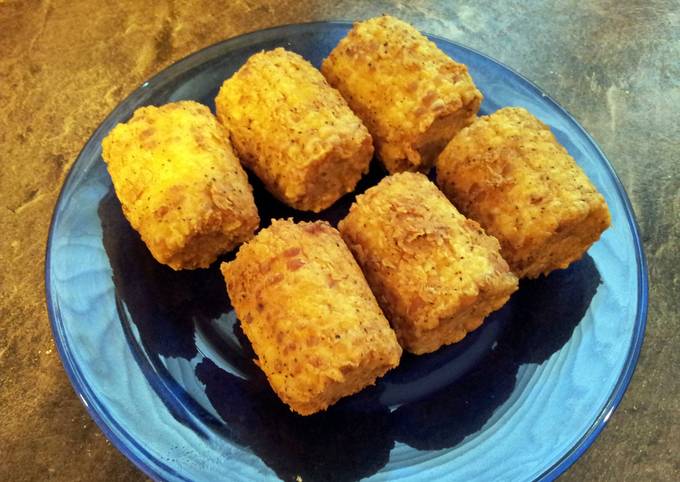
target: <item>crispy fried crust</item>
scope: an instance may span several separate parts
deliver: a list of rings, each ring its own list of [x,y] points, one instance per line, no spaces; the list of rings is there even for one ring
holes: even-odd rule
[[[375,141],[379,156],[388,170],[393,173],[407,170],[427,172],[442,149],[459,130],[473,121],[482,101],[482,96],[473,83],[465,65],[455,62],[409,24],[388,16],[382,16],[354,24],[348,36],[341,40],[322,65],[322,71],[331,85],[339,89],[357,115],[364,121]]]
[[[360,269],[337,231],[325,222],[295,224],[289,220],[275,220],[270,227],[259,232],[255,238],[241,247],[234,261],[221,264],[231,302],[258,357],[257,361],[277,395],[297,413],[308,415],[325,409],[342,397],[352,394],[371,384],[400,361],[401,350],[395,336],[372,294]]]
[[[395,328],[399,341],[406,350],[418,354],[431,352],[443,345],[458,341],[481,324],[485,316],[502,306],[517,288],[517,280],[500,255],[498,240],[485,234],[476,222],[466,219],[423,174],[402,173],[389,176],[357,198],[348,215],[339,225],[340,232],[361,266],[378,301]]]
[[[221,254],[230,250],[251,237],[259,225],[259,217],[247,177],[229,143],[226,133],[207,107],[190,100],[157,107],[143,107],[137,110],[129,122],[117,125],[102,142],[103,156],[125,215],[131,224],[140,234],[154,258],[176,270],[207,267]]]
[[[437,162],[437,184],[464,214],[480,223],[487,232],[499,239],[504,257],[518,276],[533,278],[559,268],[565,268],[572,262],[580,258],[610,224],[610,215],[604,199],[596,190],[583,171],[547,127],[523,108],[504,108],[491,115],[482,117],[455,137],[442,153]]]
[[[353,190],[357,182],[367,170],[373,154],[372,139],[366,128],[337,91],[330,87],[318,70],[297,54],[279,48],[253,55],[240,70],[224,83],[215,101],[218,118],[230,131],[232,141],[246,167],[254,171],[267,187],[277,198],[295,208],[317,212],[328,207],[344,194]]]

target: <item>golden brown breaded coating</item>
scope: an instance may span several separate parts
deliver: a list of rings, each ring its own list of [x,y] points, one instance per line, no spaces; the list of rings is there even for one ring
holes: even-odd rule
[[[431,352],[444,345],[459,341],[469,332],[481,325],[485,316],[501,307],[517,288],[517,278],[510,272],[507,264],[500,255],[498,240],[485,234],[476,222],[466,219],[424,175],[416,173],[401,173],[384,178],[379,184],[358,197],[346,218],[339,223],[339,230],[361,266],[376,297],[395,329],[400,343],[407,350],[416,354]]]
[[[183,101],[158,107],[149,106],[138,109],[127,123],[118,124],[102,142],[103,156],[125,215],[134,229],[138,231],[155,259],[177,270],[207,267],[221,254],[229,251],[252,236],[259,225],[259,217],[247,177],[233,151],[223,128],[207,107],[192,101]]]
[[[259,232],[255,238],[241,247],[234,261],[221,265],[233,307],[258,358],[257,362],[280,398],[299,414],[308,415],[325,409],[342,397],[352,394],[375,382],[376,378],[397,365],[401,355],[401,349],[394,334],[370,290],[360,269],[336,229],[324,222],[294,224],[291,220],[275,220],[271,226]]]
[[[317,212],[328,207],[344,194],[352,191],[363,174],[367,172],[373,153],[372,139],[366,128],[337,91],[330,87],[320,72],[298,54],[278,48],[271,51],[261,52],[250,57],[243,67],[223,84],[215,101],[218,119],[229,129],[232,141],[245,165],[256,173],[270,192],[283,202],[297,209]]]
[[[503,108],[488,116],[482,117],[455,137],[442,153],[437,162],[437,182],[444,192],[465,215],[479,222],[486,231],[500,240],[503,256],[518,276],[533,278],[559,268],[565,268],[572,262],[580,258],[610,224],[610,215],[605,201],[564,147],[560,145],[548,127],[523,108]]]
[[[440,151],[459,130],[473,121],[482,101],[482,95],[473,83],[465,65],[455,62],[409,24],[389,16],[382,16],[356,23],[347,36],[341,40],[322,65],[322,71],[331,85],[339,89],[351,107],[364,122],[374,138],[379,156],[389,172],[414,171],[428,172]]]

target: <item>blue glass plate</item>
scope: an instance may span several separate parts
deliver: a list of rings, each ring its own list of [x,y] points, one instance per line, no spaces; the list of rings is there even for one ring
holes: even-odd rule
[[[253,354],[231,309],[217,265],[193,272],[175,272],[155,262],[123,216],[101,156],[100,142],[115,124],[128,119],[136,107],[191,98],[211,106],[220,84],[254,52],[283,45],[318,65],[350,27],[343,23],[317,23],[274,28],[231,39],[189,56],[152,78],[121,103],[92,135],[69,174],[55,208],[47,248],[46,271],[47,301],[55,340],[72,385],[105,435],[128,457],[153,478],[172,480],[229,480],[276,479],[314,481],[370,479],[379,480],[513,480],[552,479],[573,463],[595,438],[622,397],[632,375],[643,339],[647,302],[647,278],[645,262],[632,210],[622,187],[602,152],[573,118],[529,81],[484,55],[441,38],[432,38],[445,52],[466,65],[485,96],[482,114],[507,106],[524,106],[548,124],[608,200],[614,223],[580,262],[540,280],[524,282],[508,304],[462,342],[423,357],[405,355],[401,365],[371,388],[342,401],[324,413],[305,418],[292,414],[273,394],[252,360]],[[263,225],[273,217],[311,218],[280,205],[253,178]],[[345,213],[353,198],[348,195],[319,216],[334,222]],[[384,174],[376,164],[357,190],[365,190]]]

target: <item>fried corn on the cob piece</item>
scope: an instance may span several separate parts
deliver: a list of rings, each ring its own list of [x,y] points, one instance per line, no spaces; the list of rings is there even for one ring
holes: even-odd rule
[[[400,361],[401,349],[393,332],[378,305],[359,267],[336,230],[324,222],[294,224],[291,220],[277,220],[241,248],[233,262],[221,264],[231,301],[258,358],[257,362],[267,377],[276,394],[297,413],[308,415],[327,408],[342,397],[352,394],[371,384]]]
[[[328,207],[344,194],[353,190],[357,182],[367,170],[373,154],[372,139],[366,128],[337,91],[330,86],[318,70],[297,54],[278,48],[253,55],[240,70],[224,82],[216,99],[217,116],[230,132],[232,141],[245,165],[256,173],[266,186],[278,199],[295,208],[317,212]]]
[[[389,176],[357,198],[346,218],[339,223],[339,230],[361,266],[377,299],[397,333],[399,341],[406,350],[416,354],[432,352],[441,346],[459,341],[469,332],[481,325],[485,316],[501,307],[517,288],[517,280],[500,255],[498,240],[486,235],[476,222],[466,219],[424,175],[417,173],[402,173]]]
[[[341,40],[322,65],[322,71],[331,85],[339,89],[357,115],[364,121],[375,141],[379,156],[389,172],[412,171],[428,172],[439,153],[459,130],[473,121],[480,107],[482,96],[474,84],[465,65],[455,62],[412,26],[390,16],[383,16],[356,23],[345,39]]]
[[[223,128],[207,107],[192,101],[183,101],[158,107],[143,107],[137,110],[130,121],[117,125],[102,142],[103,155],[124,213],[133,228],[137,230],[156,260],[177,270],[207,267],[221,254],[230,250],[251,237],[259,225],[259,217],[247,177],[233,151]]]
[[[560,145],[548,127],[523,108],[504,108],[490,115],[482,117],[455,137],[442,153],[437,162],[437,183],[452,201],[464,214],[480,223],[486,231],[500,240],[503,255],[517,276],[533,278],[559,268],[565,268],[572,262],[580,258],[610,224],[610,215],[605,201],[564,147]]]

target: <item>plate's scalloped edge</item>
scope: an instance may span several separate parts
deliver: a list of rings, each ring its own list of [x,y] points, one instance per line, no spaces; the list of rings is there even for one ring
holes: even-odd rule
[[[245,33],[229,38],[196,51],[166,67],[136,88],[108,114],[88,139],[70,169],[62,185],[49,226],[45,258],[45,288],[46,302],[51,328],[62,363],[73,388],[91,417],[114,446],[148,476],[155,480],[186,480],[171,468],[147,454],[146,450],[120,430],[115,421],[104,417],[100,411],[106,413],[83,379],[67,348],[68,344],[57,322],[59,310],[58,304],[53,297],[50,280],[51,248],[55,227],[59,219],[57,209],[75,172],[75,167],[95,140],[102,138],[104,133],[109,131],[115,113],[131,106],[144,97],[146,89],[198,66],[200,60],[226,43],[236,43],[247,40],[254,35],[273,35],[287,28],[312,29],[321,25],[333,25],[349,29],[353,22],[344,20],[333,20],[273,26],[269,28]],[[423,32],[430,38],[458,46],[502,67],[524,81],[532,90],[549,102],[571,122],[575,128],[583,133],[607,168],[607,173],[612,179],[623,202],[635,246],[636,259],[638,263],[638,303],[636,311],[636,330],[630,346],[625,365],[614,388],[601,412],[595,421],[574,446],[534,480],[548,481],[554,480],[567,470],[591,445],[604,428],[615,409],[619,406],[636,368],[644,338],[648,309],[648,268],[633,208],[622,184],[613,167],[591,135],[578,123],[573,115],[542,90],[536,84],[505,64],[477,50],[440,36]],[[135,445],[144,458],[129,450],[125,442]]]

